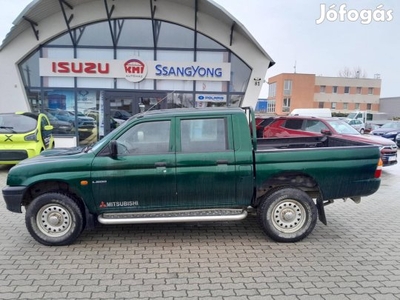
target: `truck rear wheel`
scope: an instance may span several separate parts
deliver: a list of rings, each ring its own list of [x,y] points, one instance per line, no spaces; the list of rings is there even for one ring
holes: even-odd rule
[[[258,220],[265,233],[272,239],[278,242],[296,242],[301,240],[310,234],[316,225],[317,217],[317,208],[313,200],[304,192],[298,189],[292,188],[281,188],[270,194],[263,200],[258,208]]]
[[[58,193],[47,193],[41,195],[32,201],[32,203],[27,207],[25,219],[27,228],[32,237],[37,241],[42,244],[50,246],[55,246],[68,245],[75,241],[83,230],[83,214],[77,203],[70,197],[64,194]]]

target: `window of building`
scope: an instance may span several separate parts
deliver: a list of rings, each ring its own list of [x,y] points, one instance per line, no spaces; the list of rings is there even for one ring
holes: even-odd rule
[[[275,113],[276,105],[276,100],[268,100],[267,113]]]
[[[276,96],[276,82],[269,84],[269,89],[268,98],[275,98]]]
[[[284,80],[284,95],[286,96],[291,95],[292,87],[292,80]]]
[[[355,103],[355,109],[358,110],[360,109],[360,103]]]
[[[319,102],[319,106],[317,107],[321,108],[324,108],[324,102]]]
[[[361,94],[362,92],[362,87],[357,87],[356,90],[357,94]]]
[[[369,89],[368,87],[368,94],[371,95],[374,93],[374,88],[370,87]]]
[[[331,102],[331,109],[336,109],[336,102]]]
[[[367,110],[371,110],[372,108],[372,104],[371,103],[367,103]]]
[[[207,152],[224,151],[228,149],[226,126],[225,119],[221,118],[216,119],[201,119],[181,120],[181,148],[182,152],[187,152],[191,153],[196,152]]]
[[[345,102],[343,104],[343,109],[347,110],[348,108],[348,104],[349,103]]]
[[[326,86],[325,85],[321,85],[320,88],[320,93],[325,93],[326,89]]]
[[[345,86],[344,88],[344,92],[345,94],[349,94],[350,88],[349,86]]]
[[[335,93],[335,95],[338,91],[338,86],[333,86],[332,89],[332,93]]]
[[[285,112],[289,112],[290,110],[290,105],[291,99],[287,97],[288,98],[284,98],[283,100],[283,104],[282,111]]]

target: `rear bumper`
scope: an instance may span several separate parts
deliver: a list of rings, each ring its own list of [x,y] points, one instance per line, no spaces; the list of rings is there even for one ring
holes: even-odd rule
[[[24,193],[25,193],[26,187],[22,186],[17,186],[13,187],[7,186],[2,189],[3,198],[6,204],[6,207],[9,211],[18,213],[22,213],[21,206]]]

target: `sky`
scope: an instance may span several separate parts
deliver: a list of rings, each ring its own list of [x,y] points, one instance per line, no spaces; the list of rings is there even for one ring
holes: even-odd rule
[[[400,62],[400,0],[365,0],[361,1],[351,0],[334,0],[329,2],[322,0],[213,0],[241,23],[271,57],[275,61],[275,65],[268,70],[265,79],[281,73],[303,73],[337,77],[341,71],[348,69],[352,71],[356,69],[361,70],[361,74],[369,78],[380,77],[382,81],[381,97],[400,97],[400,78],[399,74]],[[13,22],[31,0],[0,0],[1,7],[0,14],[0,40],[4,39],[5,35],[9,32]],[[259,98],[264,98],[268,96],[268,85],[264,84]]]

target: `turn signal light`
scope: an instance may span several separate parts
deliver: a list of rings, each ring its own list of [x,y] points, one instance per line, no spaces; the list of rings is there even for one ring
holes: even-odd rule
[[[381,178],[380,177],[382,173],[383,163],[382,159],[379,159],[379,160],[376,171],[375,172],[375,176],[373,177],[377,178]]]

